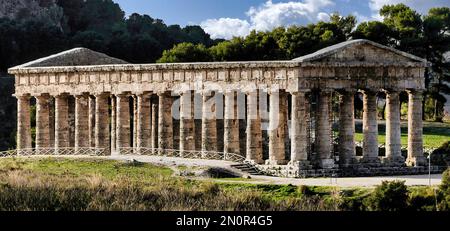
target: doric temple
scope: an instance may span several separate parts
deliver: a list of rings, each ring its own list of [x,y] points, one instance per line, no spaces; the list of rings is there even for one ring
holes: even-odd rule
[[[323,49],[311,54],[288,61],[266,61],[154,64],[132,64],[83,48],[77,48],[31,62],[9,69],[9,73],[15,75],[16,89],[15,95],[18,101],[17,150],[26,150],[102,148],[109,154],[115,155],[125,150],[132,150],[139,154],[143,150],[177,150],[181,153],[191,151],[227,153],[240,155],[249,163],[276,175],[293,176],[312,175],[332,169],[352,169],[373,170],[376,175],[383,169],[414,169],[407,172],[419,171],[426,163],[423,153],[422,128],[422,93],[424,89],[424,74],[428,64],[425,59],[366,40],[352,40]],[[377,107],[377,95],[380,91],[386,93],[386,132],[385,151],[381,154],[378,140]],[[362,94],[363,104],[363,131],[362,154],[356,155],[354,101],[356,94]],[[408,142],[406,159],[402,154],[400,104],[399,95],[403,91],[409,95],[408,112]],[[34,145],[32,137],[30,112],[32,105],[36,105],[36,132]],[[339,99],[338,113],[333,113],[332,100]]]

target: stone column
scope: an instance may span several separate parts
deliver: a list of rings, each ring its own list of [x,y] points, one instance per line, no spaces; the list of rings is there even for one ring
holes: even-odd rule
[[[133,116],[133,128],[132,130],[133,134],[132,139],[133,143],[132,147],[136,148],[137,146],[137,136],[138,118],[138,97],[135,95],[132,96],[133,100],[133,112],[132,110]]]
[[[286,143],[285,145],[287,127],[288,115],[288,100],[286,92],[275,91],[277,92],[270,92],[269,99],[270,97],[269,110],[269,132],[268,130],[269,138],[269,159],[266,164],[277,165],[282,165],[287,163],[286,156]]]
[[[150,141],[151,137],[151,109],[150,94],[146,93],[147,94],[141,94],[137,95],[137,130],[136,128],[137,136],[137,144],[136,144],[138,148],[149,148],[151,145]]]
[[[68,148],[70,145],[69,135],[70,131],[69,130],[68,101],[68,96],[64,94],[55,97],[56,100],[55,105],[55,146],[57,154],[59,152],[58,148]]]
[[[226,91],[225,94],[225,101],[224,124],[224,152],[238,154],[240,154],[239,135],[239,124],[238,111],[237,96],[235,91]]]
[[[180,150],[183,155],[183,151],[191,151],[195,150],[195,131],[194,110],[193,95],[192,91],[186,91],[181,94],[180,99]]]
[[[116,125],[116,146],[119,152],[119,148],[131,148],[131,136],[130,131],[131,133],[130,122],[130,104],[129,100],[130,98],[129,94],[117,94],[116,97],[116,114],[117,118]]]
[[[413,90],[415,91],[408,91],[409,96],[408,111],[408,152],[407,165],[412,166],[423,166],[427,164],[426,159],[423,154],[423,134],[422,111],[422,91]]]
[[[108,108],[109,104],[109,94],[96,94],[95,121],[95,148],[105,148],[105,155],[110,155],[110,140],[109,117],[109,112]]]
[[[173,149],[173,125],[172,110],[173,100],[170,93],[158,93],[159,99],[159,106],[158,113],[159,111],[158,120],[158,149]],[[162,150],[160,153],[163,154]]]
[[[76,153],[80,148],[84,148],[89,147],[89,96],[87,95],[79,95],[75,96],[75,147]]]
[[[258,90],[247,93],[247,129],[246,134],[247,132],[246,143],[246,160],[258,164],[264,163],[263,157],[262,142],[261,120],[259,104],[258,98]]]
[[[110,143],[111,149],[111,154],[115,153],[118,151],[116,147],[117,141],[117,132],[116,134],[117,128],[117,97],[113,95],[111,95],[111,145]]]
[[[360,162],[366,165],[374,165],[376,166],[380,164],[379,154],[378,153],[379,149],[378,144],[378,134],[377,111],[377,92],[368,90],[364,90],[363,93],[363,153],[363,157]]]
[[[405,160],[401,153],[401,137],[400,114],[400,107],[399,92],[395,91],[387,91],[386,96],[386,162],[393,165],[404,165]]]
[[[356,154],[354,137],[355,132],[354,111],[354,97],[355,91],[349,90],[341,92],[340,99],[340,104],[339,127],[339,165],[342,167],[348,167],[356,163],[355,160]]]
[[[307,111],[309,110],[307,107],[307,100],[305,96],[306,92],[302,91],[297,92],[292,92],[292,105],[291,128],[291,157],[290,164],[298,166],[302,169],[309,168],[308,153],[308,137],[307,130],[308,124]]]
[[[331,110],[330,112],[331,106],[330,107],[331,99],[331,91],[327,90],[322,90],[319,94],[319,99],[317,107],[316,120],[316,150],[318,157],[318,164],[320,168],[333,168],[335,167],[333,155],[332,150],[332,142],[331,137],[332,127],[330,118]]]
[[[42,149],[53,147],[51,146],[55,145],[50,143],[50,125],[49,121],[50,117],[50,106],[49,104],[50,96],[46,94],[45,95],[37,96],[36,99],[36,149],[39,149],[44,148]]]
[[[216,115],[217,111],[216,104],[217,104],[215,94],[211,91],[204,91],[202,97],[203,97],[202,112],[202,151],[213,151],[218,152],[217,145],[217,125],[216,121],[217,117]]]
[[[95,120],[96,122],[95,115],[96,105],[96,101],[94,97],[89,96],[89,122],[88,120],[89,128],[89,146],[91,147],[95,147]]]
[[[158,122],[159,106],[157,102],[152,99],[151,102],[151,112],[152,110],[151,117],[151,146],[153,149],[158,148]]]
[[[31,128],[30,109],[30,96],[28,95],[17,96],[17,149],[23,149],[32,148]]]

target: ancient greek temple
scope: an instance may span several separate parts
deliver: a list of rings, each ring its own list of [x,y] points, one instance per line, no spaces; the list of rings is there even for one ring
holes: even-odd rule
[[[372,169],[401,168],[418,169],[426,164],[423,152],[422,129],[422,92],[424,88],[424,73],[428,64],[425,59],[366,40],[351,40],[318,51],[312,54],[287,61],[215,62],[208,63],[131,64],[82,47],[70,50],[9,69],[9,73],[15,76],[17,104],[17,149],[53,150],[101,148],[108,154],[115,155],[125,151],[140,154],[146,150],[175,150],[179,153],[194,151],[240,155],[249,163],[278,175],[293,176],[330,169]],[[377,95],[381,92],[386,93],[386,129],[385,152],[382,156],[379,151],[377,112]],[[356,155],[354,102],[355,94],[363,95],[363,131],[362,154]],[[409,94],[407,159],[402,155],[400,104],[399,95],[402,91]],[[36,119],[35,142],[32,138],[31,117],[32,104],[36,109]],[[340,102],[337,115],[333,114],[332,102],[335,97]]]

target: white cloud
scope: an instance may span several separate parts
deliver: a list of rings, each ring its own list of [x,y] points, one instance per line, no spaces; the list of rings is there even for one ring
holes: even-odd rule
[[[246,36],[251,30],[266,31],[281,26],[287,26],[295,24],[305,24],[322,20],[326,21],[329,20],[329,14],[323,11],[328,7],[334,5],[333,0],[305,0],[302,2],[292,1],[288,2],[274,3],[270,0],[258,7],[252,7],[245,13],[249,18],[249,20],[227,18],[213,19],[209,19],[201,23],[202,28],[214,38],[224,38],[228,39],[234,36]]]
[[[320,12],[319,14],[318,12],[317,19],[319,21],[323,21],[328,22],[330,19],[330,15],[324,12]]]
[[[202,28],[204,28],[207,33],[211,35],[212,38],[221,38],[230,39],[234,36],[244,36],[248,34],[250,30],[250,24],[248,21],[239,19],[229,18],[221,18],[219,19],[209,19],[204,21],[200,24]]]
[[[274,3],[270,0],[258,8],[252,7],[247,13],[252,24],[252,29],[263,31],[267,31],[279,26],[283,26],[295,24],[302,24],[316,21],[319,13],[323,16],[323,12],[319,12],[322,8],[335,4],[329,0],[306,0],[303,2],[294,2],[294,1],[283,3]]]

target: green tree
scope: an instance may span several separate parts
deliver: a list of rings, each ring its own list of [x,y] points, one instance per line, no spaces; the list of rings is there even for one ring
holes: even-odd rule
[[[446,83],[450,81],[450,76],[449,69],[450,65],[443,56],[444,53],[450,50],[450,8],[446,7],[439,8],[434,8],[430,9],[428,15],[424,16],[423,27],[424,32],[423,35],[425,58],[433,64],[431,68],[432,72],[428,72],[429,74],[427,79],[428,95],[434,100],[434,106],[433,117],[435,121],[441,121],[442,117],[443,106],[446,100],[443,94],[450,94],[450,89]]]
[[[193,62],[212,61],[212,58],[208,51],[208,50],[205,46],[201,44],[195,45],[191,43],[181,43],[176,45],[170,50],[164,51],[162,57],[157,61],[160,63],[164,63],[187,62]]]
[[[391,28],[389,26],[382,22],[376,21],[371,21],[369,22],[364,22],[358,25],[356,29],[352,34],[354,39],[366,39],[382,44],[390,46],[392,46],[396,43],[393,40],[393,32]]]

